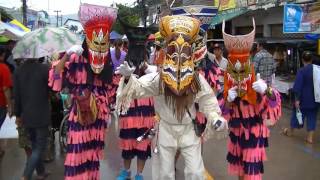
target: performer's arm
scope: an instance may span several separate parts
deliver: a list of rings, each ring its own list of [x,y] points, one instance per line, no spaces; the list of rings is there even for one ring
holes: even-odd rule
[[[74,66],[74,70],[81,72],[82,73],[80,73],[76,76],[72,77],[73,79],[71,83],[83,82],[85,78],[83,78],[87,75],[85,73],[84,66],[80,64],[83,62],[79,62],[80,57],[83,51],[82,47],[79,45],[75,45],[70,48],[69,48],[61,59],[52,63],[52,67],[49,71],[48,85],[55,91],[61,91],[62,87],[63,76],[63,72],[67,69],[67,64],[65,62],[77,64]],[[81,75],[81,77],[79,77],[79,74]]]
[[[130,77],[128,81],[127,79],[123,77],[120,82],[119,85],[117,92],[117,109],[118,111],[122,111],[124,114],[129,108],[130,104],[133,99],[136,99],[148,97],[155,96],[159,94],[159,73],[150,73],[139,78],[139,80],[133,73]]]
[[[201,85],[201,90],[197,95],[197,97],[199,105],[199,111],[205,114],[206,118],[208,119],[208,123],[209,125],[217,130],[222,130],[226,128],[227,127],[227,123],[225,119],[221,116],[221,111],[218,102],[212,89],[203,76],[199,75],[199,77]]]

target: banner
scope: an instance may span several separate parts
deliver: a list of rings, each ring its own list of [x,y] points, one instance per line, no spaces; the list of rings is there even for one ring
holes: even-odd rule
[[[310,4],[286,4],[284,7],[283,31],[283,33],[308,33],[312,32],[316,30],[320,27],[320,3],[314,3]]]
[[[219,7],[219,11],[221,11],[235,8],[236,6],[236,1],[234,0],[215,0],[214,3],[216,7]]]
[[[213,17],[216,16],[218,11],[216,7],[211,6],[193,5],[191,6],[184,6],[180,7],[172,8],[172,14],[175,15],[183,15],[197,18],[198,19],[201,21],[201,27],[203,30],[207,30],[210,24]]]
[[[313,66],[313,78],[314,90],[315,102],[316,102],[320,103],[320,66],[314,65]]]

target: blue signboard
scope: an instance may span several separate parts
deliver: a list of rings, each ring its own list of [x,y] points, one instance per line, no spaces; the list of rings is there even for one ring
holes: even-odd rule
[[[318,29],[320,24],[319,23],[320,17],[317,15],[319,11],[318,11],[320,3],[315,3],[311,4],[305,4],[307,5],[301,4],[286,4],[284,7],[283,31],[285,33],[309,33],[314,31]]]
[[[205,30],[207,30],[210,25],[212,18],[217,15],[218,11],[219,10],[215,7],[211,6],[194,5],[192,6],[184,6],[180,7],[172,8],[172,14],[175,15],[183,15],[197,18],[198,19],[201,21],[201,28]]]

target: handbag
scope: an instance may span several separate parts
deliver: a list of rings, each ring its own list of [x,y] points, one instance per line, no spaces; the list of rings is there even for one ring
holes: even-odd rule
[[[75,97],[75,101],[77,109],[77,116],[78,121],[81,125],[86,126],[92,124],[96,121],[97,115],[97,108],[96,99],[93,93],[92,93],[88,89],[84,90],[82,94]]]
[[[205,123],[200,123],[197,118],[197,116],[194,118],[192,118],[191,114],[188,108],[186,106],[186,110],[189,116],[192,120],[194,126],[195,134],[199,137],[201,137],[206,128],[207,121],[206,119]]]
[[[299,107],[298,109],[297,107],[296,112],[296,117],[298,121],[299,125],[303,125],[303,120],[302,113]]]

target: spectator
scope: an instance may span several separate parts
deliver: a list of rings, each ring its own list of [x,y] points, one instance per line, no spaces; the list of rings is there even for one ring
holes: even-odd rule
[[[110,50],[111,58],[113,65],[113,69],[115,72],[115,69],[123,63],[125,59],[127,53],[123,50],[122,49],[123,43],[121,39],[116,39],[114,43],[115,46],[116,47]]]
[[[316,119],[319,104],[315,102],[314,90],[313,79],[313,74],[312,55],[310,51],[305,51],[302,56],[302,59],[304,66],[298,71],[296,79],[294,84],[293,91],[295,95],[295,105],[291,120],[290,128],[285,128],[283,131],[284,135],[292,136],[294,129],[302,128],[306,118],[307,124],[307,128],[308,134],[306,140],[306,142],[311,144],[315,141],[313,141],[317,118]],[[296,114],[296,109],[300,109],[302,113],[302,118],[303,124],[299,124]]]
[[[222,47],[217,43],[213,45],[213,55],[210,53],[208,53],[208,55],[209,59],[213,61],[214,63],[218,65],[218,66],[221,71],[221,72],[218,78],[219,78],[219,81],[223,87],[224,81],[224,73],[227,68],[228,62],[228,60],[227,59],[223,57],[223,54]]]
[[[127,54],[128,50],[128,41],[126,38],[123,42],[123,49],[122,47],[123,51],[125,51]]]
[[[22,180],[31,180],[33,172],[36,168],[38,175],[38,179],[43,179],[50,173],[46,173],[42,158],[42,156],[45,151],[49,134],[50,116],[49,99],[48,78],[48,74],[49,68],[47,65],[39,63],[39,59],[29,59],[20,66],[16,71],[14,77],[14,88],[15,110],[15,114],[17,118],[17,124],[21,124],[25,127],[29,134],[32,145],[32,151],[31,155],[27,160],[26,166],[23,175]]]
[[[257,53],[257,44],[253,44],[253,45],[250,51],[250,62],[252,63],[254,58]]]
[[[160,41],[155,41],[155,50],[154,55],[153,64],[157,65],[159,68],[162,67],[163,62],[165,58],[165,53],[163,49]]]
[[[11,97],[11,93],[12,83],[10,70],[4,61],[5,61],[5,49],[0,49],[0,129],[2,125],[6,118],[7,112],[11,118],[12,112]],[[3,156],[5,152],[1,146],[1,143],[0,146],[0,158],[3,157]]]
[[[17,66],[17,65],[13,58],[12,51],[15,46],[16,42],[17,41],[10,40],[7,45],[7,52],[5,58],[5,63],[9,68],[11,72],[12,73],[13,73],[15,69]]]
[[[273,78],[275,71],[276,73],[276,65],[275,60],[274,60],[272,55],[265,49],[265,42],[261,41],[259,43],[258,41],[257,48],[258,52],[257,53],[254,57],[253,62],[256,75],[258,73],[260,73],[261,78],[266,81],[267,85],[271,86],[272,82],[272,76]]]

